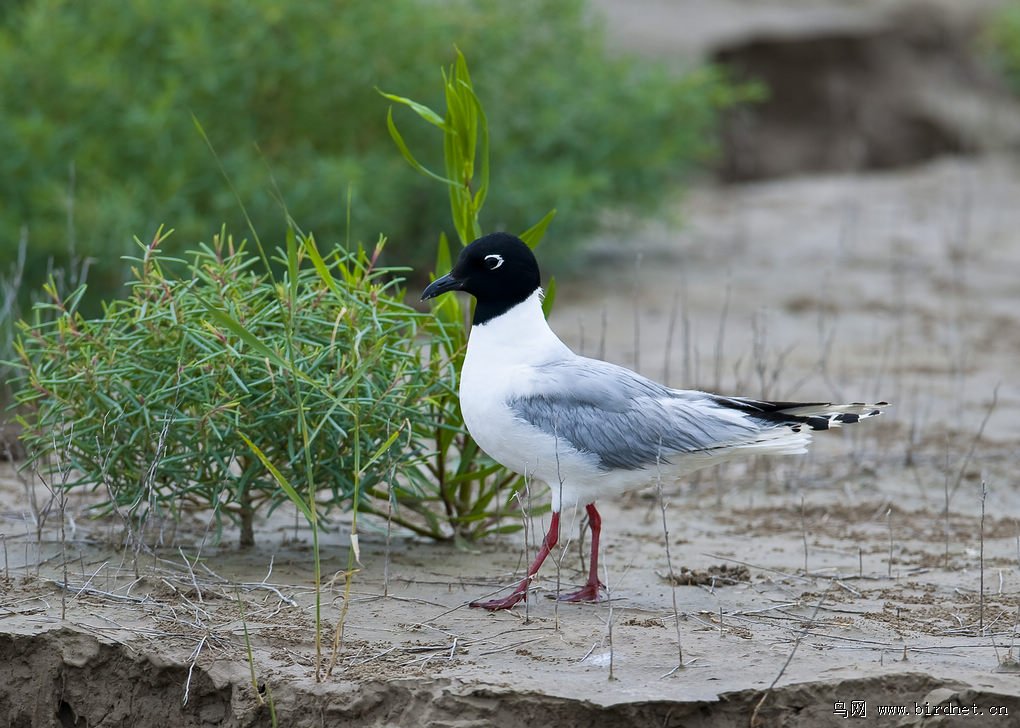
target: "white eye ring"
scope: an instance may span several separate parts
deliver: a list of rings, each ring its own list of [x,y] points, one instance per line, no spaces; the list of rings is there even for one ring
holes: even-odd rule
[[[498,254],[489,254],[484,257],[489,270],[495,270],[499,268],[503,265],[504,261],[503,257]]]

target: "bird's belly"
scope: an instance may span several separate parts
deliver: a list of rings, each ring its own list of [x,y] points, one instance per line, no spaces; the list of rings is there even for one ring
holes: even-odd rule
[[[508,393],[521,383],[522,373],[513,367],[500,367],[494,362],[476,362],[470,349],[461,374],[460,399],[462,414],[468,431],[484,452],[505,467],[519,474],[544,480],[548,474],[540,465],[545,461],[548,448],[545,434],[517,417],[508,405]]]
[[[592,453],[580,453],[564,440],[556,438],[517,417],[508,405],[505,393],[492,386],[498,380],[490,376],[485,380],[490,387],[474,387],[482,382],[474,380],[466,370],[461,381],[461,408],[467,430],[483,451],[505,467],[532,480],[542,481],[551,488],[554,509],[558,510],[561,503],[569,507],[574,504],[584,504],[648,483],[648,472],[637,471],[610,473],[599,468],[597,459]]]
[[[467,430],[483,451],[502,465],[520,474],[534,474],[529,465],[526,453],[528,440],[531,439],[530,427],[515,417],[502,398],[491,396],[480,397],[476,395],[465,397],[462,386],[461,405],[462,413]]]

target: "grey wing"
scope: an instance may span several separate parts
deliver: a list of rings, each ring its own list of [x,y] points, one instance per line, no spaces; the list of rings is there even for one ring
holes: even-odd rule
[[[763,427],[745,414],[720,404],[714,396],[704,393],[672,390],[625,369],[605,362],[577,357],[573,360],[544,365],[537,370],[534,391],[508,403],[518,418],[561,439],[579,451],[595,454],[602,469],[640,469],[668,462],[671,455],[704,451],[753,439]]]

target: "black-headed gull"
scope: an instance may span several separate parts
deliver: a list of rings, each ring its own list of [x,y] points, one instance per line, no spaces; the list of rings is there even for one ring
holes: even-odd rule
[[[561,509],[585,505],[591,531],[590,572],[583,588],[560,598],[567,601],[598,601],[603,586],[598,577],[598,554],[601,519],[594,502],[601,498],[678,476],[740,455],[804,453],[814,430],[823,430],[877,415],[883,405],[774,402],[668,388],[618,365],[576,355],[550,329],[543,314],[539,266],[530,248],[514,235],[494,232],[464,247],[452,271],[432,282],[422,294],[423,301],[449,291],[467,291],[477,301],[459,388],[461,409],[469,433],[489,456],[516,473],[548,484],[552,493],[552,514],[545,538],[525,577],[506,598],[471,603],[489,610],[508,609],[527,597],[529,584],[558,540]]]

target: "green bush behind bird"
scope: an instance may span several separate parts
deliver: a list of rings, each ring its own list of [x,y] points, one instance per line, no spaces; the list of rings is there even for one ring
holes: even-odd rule
[[[557,267],[571,258],[571,242],[598,223],[603,209],[653,205],[663,185],[677,179],[713,150],[715,121],[720,110],[756,94],[752,86],[731,84],[717,68],[702,67],[680,76],[659,65],[607,55],[602,31],[582,0],[528,0],[518,3],[455,0],[439,3],[423,0],[280,3],[270,0],[128,0],[91,0],[87,3],[27,0],[0,16],[0,96],[6,100],[0,134],[0,260],[13,262],[22,229],[30,236],[25,292],[39,288],[51,258],[59,269],[71,254],[93,257],[84,311],[98,311],[98,300],[123,292],[135,235],[148,240],[164,223],[177,231],[165,244],[172,255],[222,222],[235,231],[247,228],[237,201],[243,200],[264,239],[281,240],[287,225],[279,204],[324,242],[370,240],[387,233],[386,262],[426,271],[434,259],[434,231],[452,233],[441,190],[402,168],[382,123],[387,105],[374,88],[394,89],[430,104],[439,103],[433,77],[456,43],[473,61],[475,79],[493,124],[493,168],[499,172],[487,210],[492,226],[509,225],[556,200],[558,246],[546,254]],[[191,120],[201,123],[237,193],[225,184],[212,154]],[[421,130],[409,129],[408,144],[420,147]],[[346,199],[353,191],[349,237]]]

